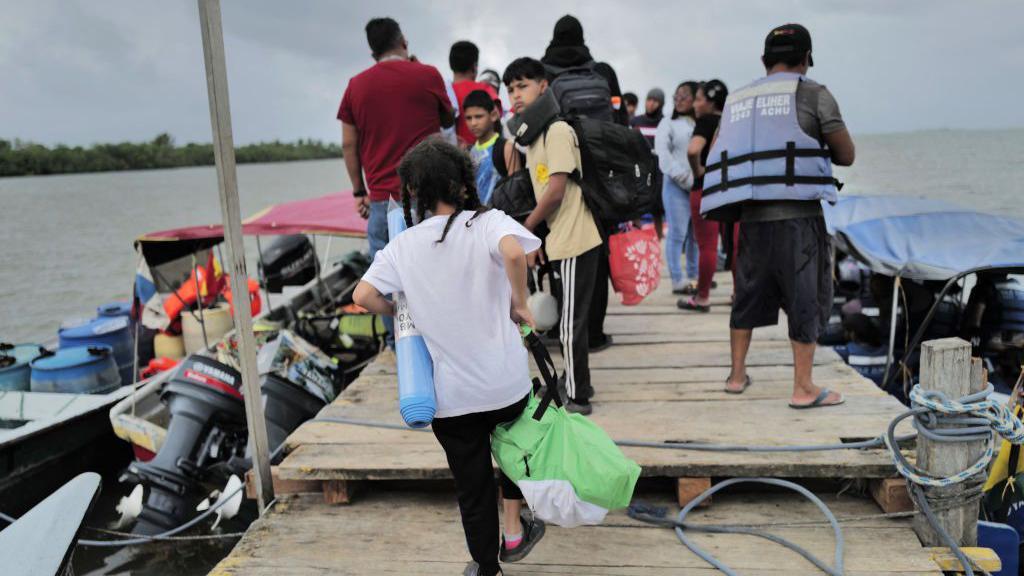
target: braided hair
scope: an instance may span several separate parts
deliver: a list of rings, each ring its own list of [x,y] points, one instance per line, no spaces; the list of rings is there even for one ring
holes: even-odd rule
[[[427,211],[435,211],[439,202],[453,206],[455,210],[448,219],[438,243],[443,242],[456,218],[464,210],[472,210],[476,212],[466,223],[466,227],[470,227],[477,216],[490,208],[480,203],[476,187],[475,170],[471,159],[467,153],[435,136],[425,139],[405,154],[398,168],[398,174],[401,180],[402,203],[406,222],[409,227],[424,220]],[[416,218],[412,214],[413,196],[415,194]]]

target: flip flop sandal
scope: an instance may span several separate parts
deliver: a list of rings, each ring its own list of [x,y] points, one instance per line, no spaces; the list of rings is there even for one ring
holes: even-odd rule
[[[710,305],[698,305],[692,297],[687,299],[679,299],[677,302],[677,307],[683,310],[698,311],[696,312],[706,313],[710,312]]]
[[[689,295],[697,295],[697,288],[696,284],[689,283],[680,289],[674,289],[673,292],[674,294]]]
[[[822,407],[837,406],[842,404],[845,402],[845,398],[839,393],[839,400],[831,403],[825,403],[825,401],[831,393],[831,390],[824,388],[811,404],[797,404],[789,403],[789,407],[795,409],[810,409]]]
[[[738,390],[731,389],[728,387],[729,381],[727,378],[726,382],[726,386],[724,389],[725,392],[729,394],[741,394],[745,392],[747,388],[752,385],[752,381],[751,376],[747,375],[742,388]]]

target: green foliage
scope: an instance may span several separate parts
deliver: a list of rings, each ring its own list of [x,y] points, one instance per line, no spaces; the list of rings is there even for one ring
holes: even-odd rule
[[[12,141],[0,139],[0,176],[12,176],[169,168],[214,165],[213,144],[190,143],[176,147],[173,137],[163,132],[149,142],[131,143],[96,144],[87,148],[58,145],[52,148],[16,139]],[[276,141],[252,144],[236,148],[236,162],[241,163],[259,163],[334,158],[341,158],[341,147],[335,143],[299,139],[293,143]]]

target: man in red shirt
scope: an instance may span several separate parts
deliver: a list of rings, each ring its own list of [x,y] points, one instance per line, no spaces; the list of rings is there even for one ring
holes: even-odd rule
[[[371,260],[388,242],[387,215],[388,200],[400,198],[400,181],[396,168],[406,152],[425,138],[439,133],[442,127],[453,126],[454,117],[443,79],[435,67],[422,64],[409,55],[407,43],[397,22],[389,17],[369,20],[365,30],[375,64],[351,79],[344,94],[336,117],[342,122],[342,145],[345,162],[360,215],[368,220],[369,255]],[[390,318],[385,318],[389,345],[393,347],[393,332]]]
[[[461,147],[466,148],[474,144],[476,140],[470,131],[462,114],[463,103],[468,94],[477,90],[483,90],[493,98],[501,116],[501,103],[498,94],[490,84],[476,81],[479,56],[479,48],[470,41],[458,41],[451,46],[449,57],[449,63],[453,73],[452,89],[457,101],[453,103],[458,112],[458,117],[456,125],[456,133]]]

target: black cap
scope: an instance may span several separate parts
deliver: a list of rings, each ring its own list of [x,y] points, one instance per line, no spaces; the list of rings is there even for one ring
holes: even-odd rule
[[[784,56],[794,53],[803,54],[812,50],[811,36],[808,30],[800,24],[790,23],[775,28],[769,32],[765,40],[764,55],[779,55]],[[813,66],[813,59],[809,57],[809,65]]]

